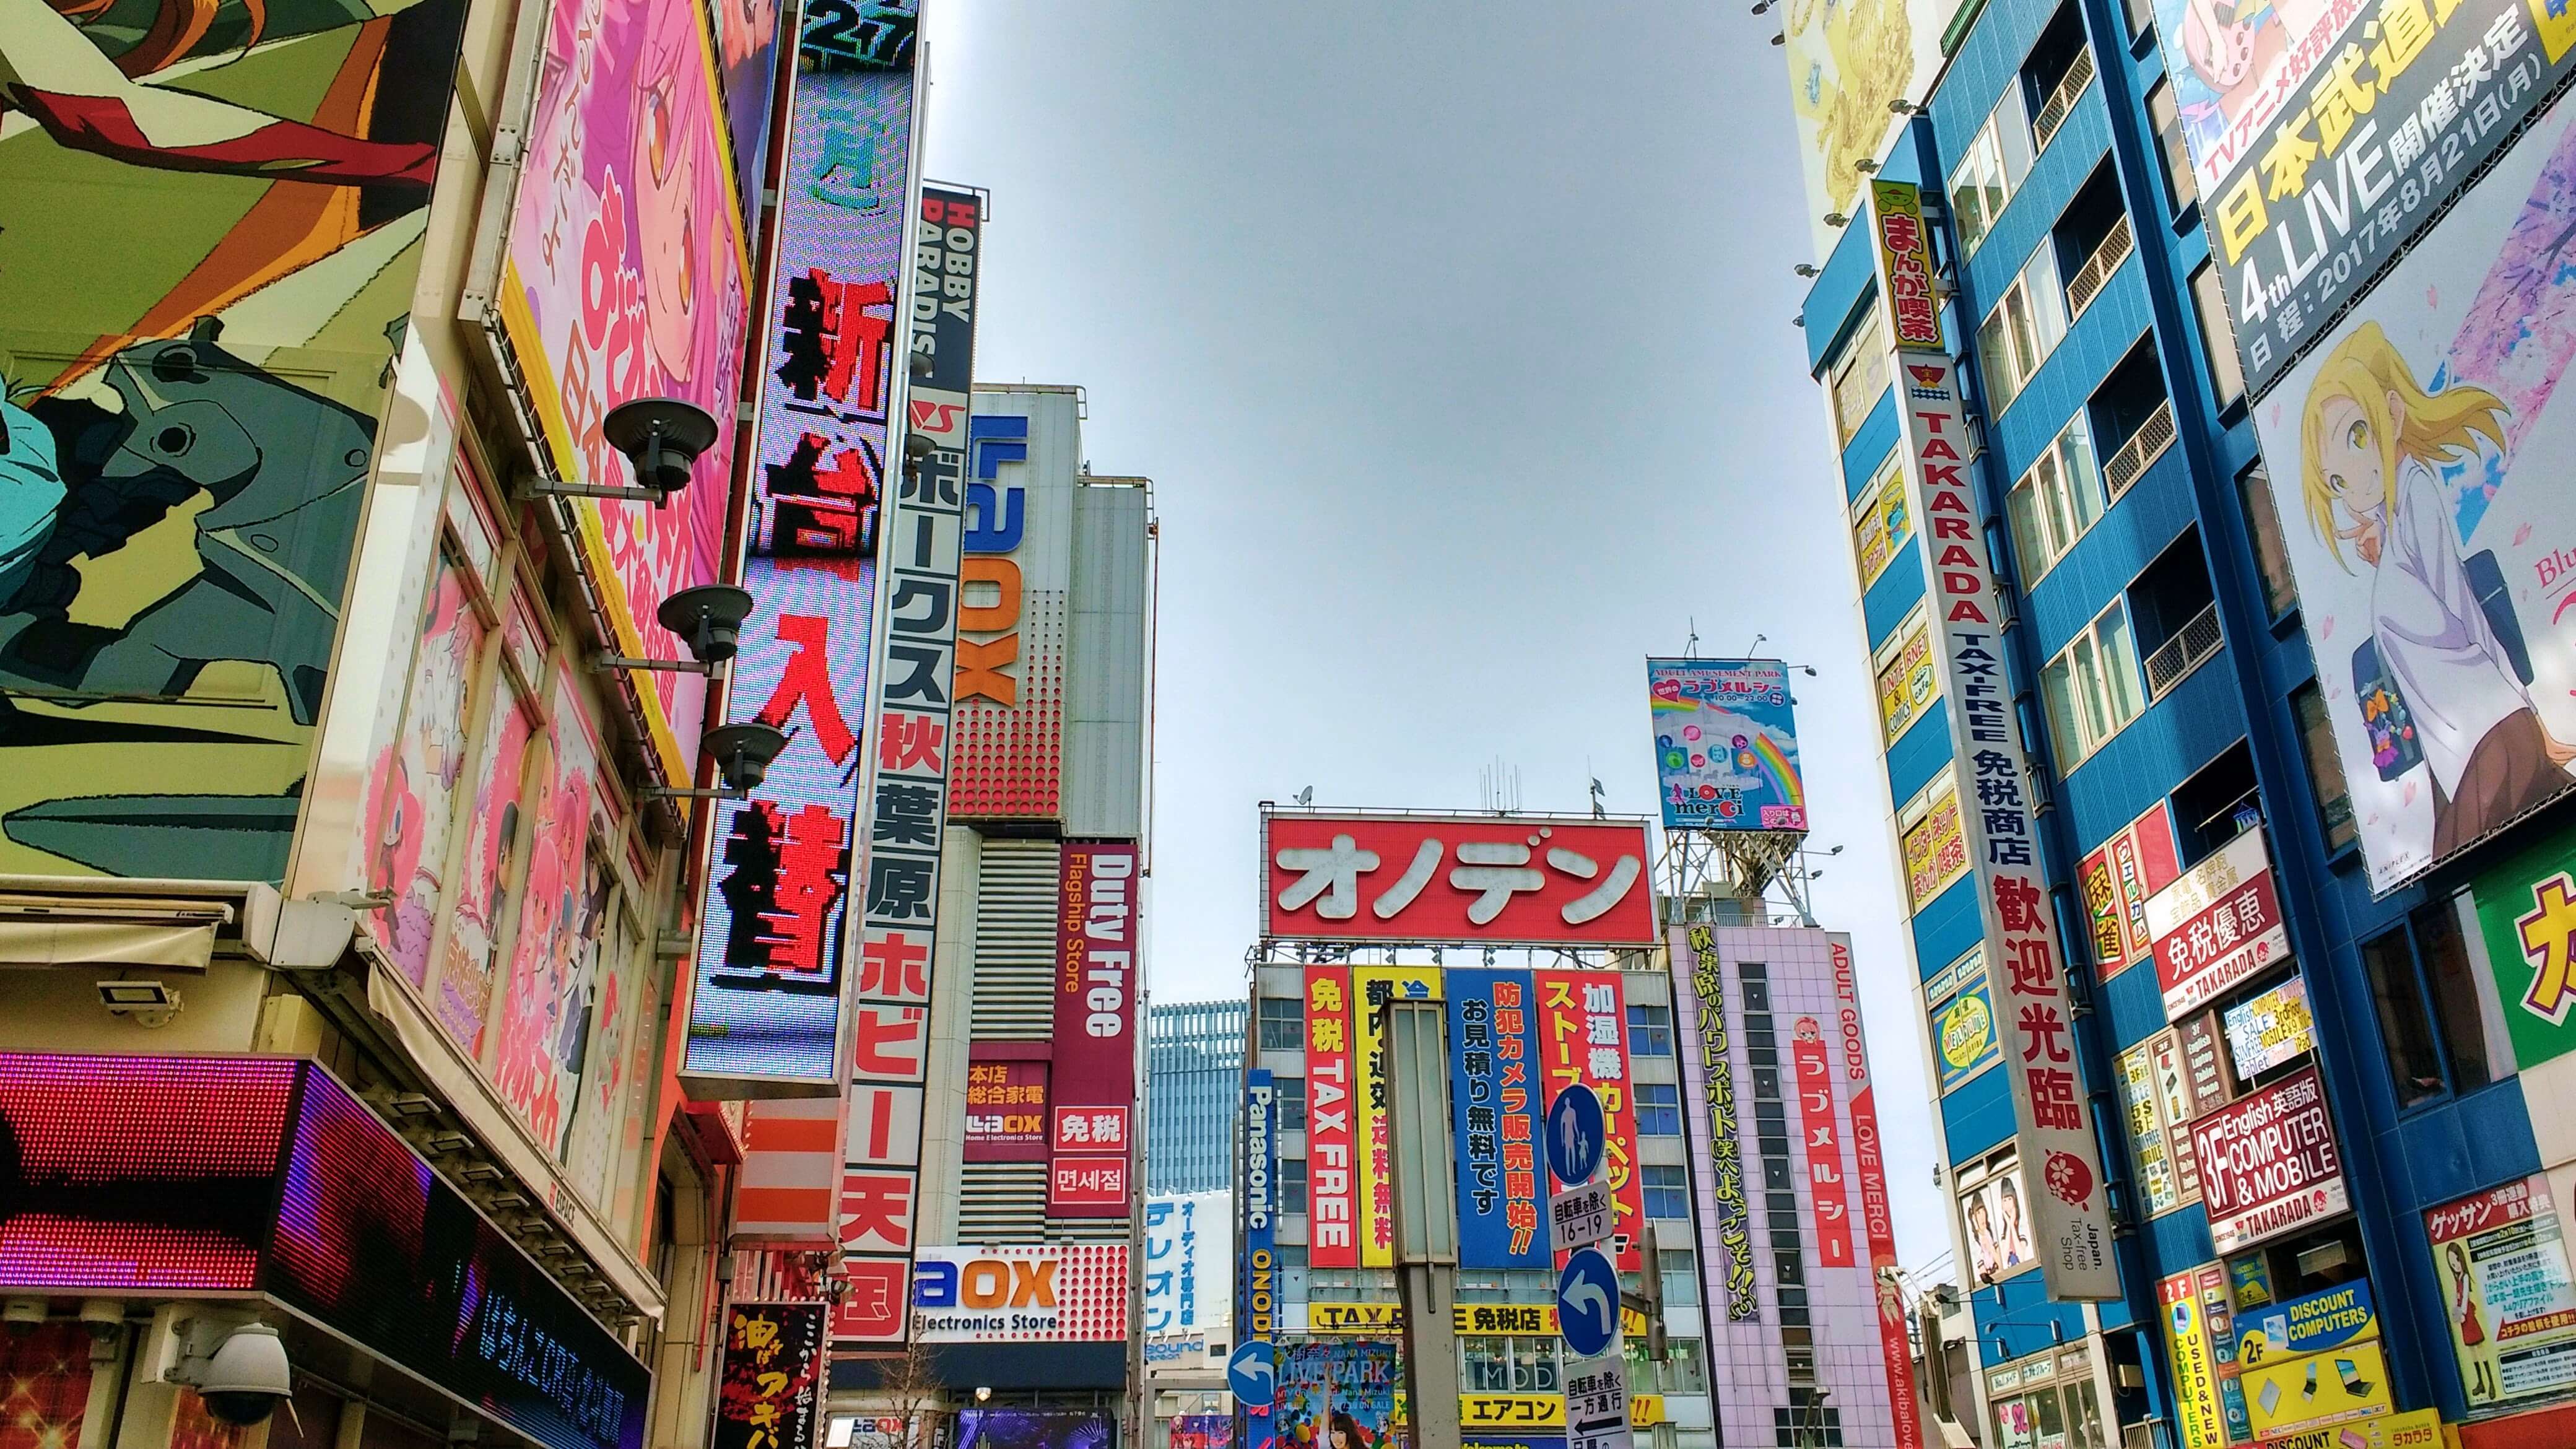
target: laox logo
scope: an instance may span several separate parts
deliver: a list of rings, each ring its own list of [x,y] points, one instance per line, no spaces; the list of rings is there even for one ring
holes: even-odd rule
[[[1053,1309],[1057,1306],[1055,1279],[1057,1261],[974,1259],[963,1264],[933,1259],[916,1264],[915,1307],[924,1309],[965,1307],[970,1309],[1029,1308]]]

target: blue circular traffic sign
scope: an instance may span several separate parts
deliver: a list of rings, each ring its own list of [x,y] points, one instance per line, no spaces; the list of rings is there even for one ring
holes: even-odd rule
[[[1546,1154],[1550,1169],[1560,1183],[1571,1187],[1588,1182],[1600,1166],[1606,1133],[1604,1108],[1595,1089],[1577,1081],[1561,1090],[1550,1107],[1546,1121]]]
[[[1272,1345],[1267,1340],[1248,1340],[1238,1345],[1231,1356],[1227,1368],[1229,1383],[1236,1397],[1246,1408],[1265,1409],[1272,1405],[1275,1379]]]
[[[1605,1354],[1618,1337],[1620,1286],[1613,1261],[1596,1248],[1586,1247],[1573,1252],[1561,1273],[1556,1297],[1561,1336],[1576,1358],[1592,1358]]]

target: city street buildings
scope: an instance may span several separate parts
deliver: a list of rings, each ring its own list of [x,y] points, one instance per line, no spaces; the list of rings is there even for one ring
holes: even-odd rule
[[[1150,1010],[1148,1041],[1146,1181],[1153,1194],[1182,1194],[1230,1191],[1233,1183],[1234,1123],[1238,1108],[1247,1026],[1246,1005],[1239,1001],[1155,1003]]]
[[[2552,453],[2567,301],[2556,221],[2567,203],[2564,21],[2521,5],[2210,10],[2183,4],[1995,1],[1790,11],[1786,33],[1819,252],[1801,321],[1827,406],[1879,704],[1891,827],[1900,845],[1958,1275],[1968,1292],[1975,1403],[1952,1402],[1986,1445],[2215,1445],[2251,1441],[2532,1445],[2576,1440],[2576,1314],[2561,1223],[2573,1188],[2563,1007],[2576,839],[2563,742],[2575,738],[2566,617],[2571,487]],[[1863,49],[1886,65],[1831,70]]]

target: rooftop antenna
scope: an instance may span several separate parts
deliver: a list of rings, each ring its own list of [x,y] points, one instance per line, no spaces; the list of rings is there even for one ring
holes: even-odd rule
[[[1695,617],[1689,619],[1689,631],[1685,649],[1685,658],[1696,658],[1696,647],[1699,641],[1699,637],[1696,632]]]
[[[1492,763],[1480,768],[1480,793],[1485,812],[1503,815],[1513,814],[1521,808],[1520,772],[1517,767],[1506,763],[1497,755]]]
[[[1311,808],[1314,795],[1314,788],[1310,785],[1303,788],[1292,797],[1293,803],[1302,808]]]
[[[1594,819],[1599,820],[1607,818],[1605,799],[1606,793],[1603,783],[1595,776],[1590,779],[1591,812]]]

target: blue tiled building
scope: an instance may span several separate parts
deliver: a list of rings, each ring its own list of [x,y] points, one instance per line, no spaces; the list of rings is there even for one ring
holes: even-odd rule
[[[1892,826],[1902,846],[1959,1278],[1972,1292],[1981,1441],[1987,1445],[2220,1444],[2296,1420],[2262,1361],[2240,1361],[2235,1338],[2269,1309],[2306,1295],[2364,1284],[2377,1337],[2318,1360],[2379,1432],[2431,1410],[2472,1446],[2576,1443],[2564,1387],[2480,1396],[2458,1293],[2437,1264],[2428,1212],[2565,1166],[2564,1090],[2511,1040],[2512,970],[2480,940],[2479,911],[2499,870],[2569,860],[2572,816],[2564,803],[2379,899],[2367,880],[2256,438],[2150,6],[2134,0],[1970,0],[1943,36],[1941,69],[1877,165],[1880,179],[1917,183],[1930,219],[1946,335],[1981,421],[1973,467],[2000,575],[2017,707],[2044,793],[2044,844],[2059,925],[2085,998],[2076,1034],[2115,1204],[2123,1300],[2051,1303],[2032,1264],[1985,1245],[2008,1210],[2015,1121],[1995,1043],[1993,996],[1977,997],[1983,927],[1957,845],[1950,717],[1921,638],[1925,564],[1908,515],[1870,218],[1855,214],[1812,281],[1803,316],[1811,369],[1826,394],[1852,526],[1859,608],[1878,675]],[[2313,1069],[2320,1075],[2350,1206],[2222,1255],[2206,1208],[2213,1165],[2189,1156],[2190,1130]],[[2269,860],[2291,951],[2207,1000],[2170,1013],[2141,900],[2221,856]],[[2238,1051],[2259,1008],[2282,1039]],[[2300,992],[2315,1027],[2294,1030]]]

